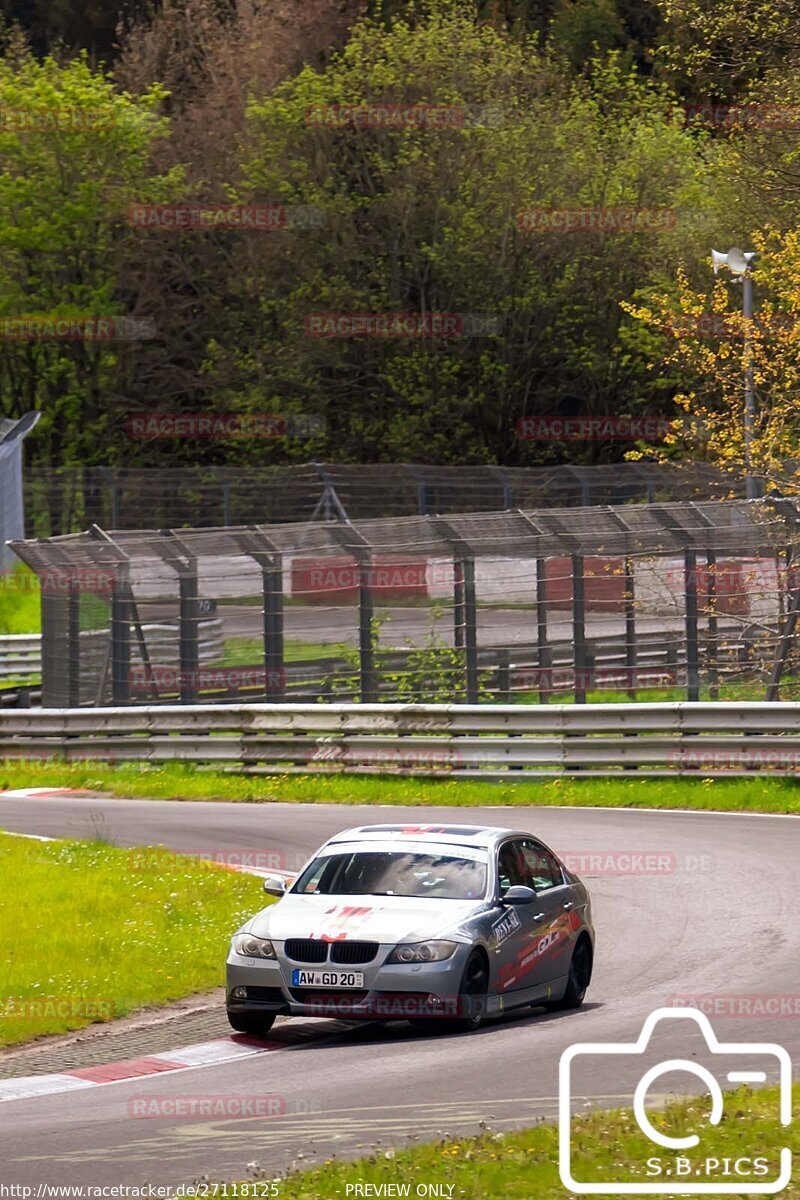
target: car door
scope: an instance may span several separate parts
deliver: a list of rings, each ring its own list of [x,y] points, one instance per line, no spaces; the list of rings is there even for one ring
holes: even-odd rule
[[[543,906],[538,893],[530,903],[507,905],[498,904],[498,915],[493,922],[492,933],[493,948],[499,960],[496,965],[497,991],[512,997],[515,993],[546,986],[541,946],[547,947],[545,939],[550,905]],[[499,901],[510,886],[524,885],[535,889],[534,877],[529,865],[530,852],[525,852],[526,838],[509,838],[499,845],[496,852],[496,875]]]
[[[521,840],[521,848],[527,874],[537,894],[537,913],[540,914],[536,932],[537,982],[549,983],[566,975],[569,969],[575,928],[575,916],[573,891],[556,856],[533,837]]]

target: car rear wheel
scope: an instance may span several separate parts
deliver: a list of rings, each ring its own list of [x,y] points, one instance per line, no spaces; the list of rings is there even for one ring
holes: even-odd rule
[[[227,1015],[229,1024],[235,1031],[259,1036],[268,1033],[275,1020],[275,1014],[239,1013],[228,1010]]]
[[[563,997],[557,1001],[548,1002],[545,1006],[549,1011],[560,1011],[581,1008],[591,978],[592,960],[590,945],[586,937],[582,937],[576,946],[571,961],[567,984]]]

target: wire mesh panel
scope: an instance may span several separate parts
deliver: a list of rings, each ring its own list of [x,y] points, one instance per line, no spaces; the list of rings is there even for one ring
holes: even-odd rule
[[[316,464],[266,467],[188,467],[164,469],[95,467],[33,468],[26,473],[26,518],[29,535],[43,537],[75,532],[92,524],[119,530],[146,526],[195,527],[344,519],[358,520],[382,517],[643,502],[729,497],[743,494],[742,482],[703,464],[683,467],[634,462],[591,466],[560,465],[535,468],[506,468],[495,466],[435,466],[389,463],[356,465]]]
[[[390,518],[240,525],[213,528],[101,530],[14,543],[15,550],[42,579],[44,702],[62,704],[276,700],[513,701],[738,698],[792,694],[799,673],[800,567],[796,566],[800,513],[794,500],[658,501],[652,503],[426,514]]]

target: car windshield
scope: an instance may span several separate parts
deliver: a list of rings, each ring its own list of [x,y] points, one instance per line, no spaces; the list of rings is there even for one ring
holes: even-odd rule
[[[486,885],[486,863],[452,855],[420,853],[376,851],[371,850],[334,854],[317,858],[304,870],[291,891],[302,894],[425,897],[430,896],[443,899],[477,899],[484,896]]]

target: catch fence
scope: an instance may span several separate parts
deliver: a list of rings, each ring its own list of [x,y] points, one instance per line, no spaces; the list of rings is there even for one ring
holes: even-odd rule
[[[189,529],[102,530],[13,543],[16,553],[36,572],[42,599],[42,703],[48,707],[259,701],[457,702],[470,703],[678,699],[790,698],[800,673],[796,627],[800,604],[800,511],[795,500],[766,499],[633,504]],[[167,627],[176,635],[159,644],[155,631]],[[217,631],[209,653],[209,621]]]
[[[438,466],[388,463],[353,465],[321,463],[267,466],[250,465],[141,468],[87,467],[29,468],[25,476],[26,527],[29,536],[44,537],[76,532],[95,524],[103,528],[200,527],[403,516],[511,509],[716,498],[744,495],[743,482],[704,464],[668,466],[642,461],[599,465],[559,465],[529,468],[490,466]]]

